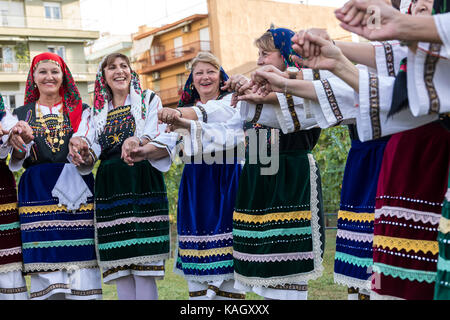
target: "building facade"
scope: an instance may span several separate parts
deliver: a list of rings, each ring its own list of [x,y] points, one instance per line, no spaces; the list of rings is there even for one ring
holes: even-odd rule
[[[0,0],[0,93],[4,96],[6,105],[12,109],[23,105],[25,86],[31,60],[37,55],[43,52],[53,52],[61,56],[67,63],[74,77],[84,101],[89,103],[88,88],[88,83],[95,80],[96,66],[86,63],[84,48],[86,42],[97,39],[100,33],[96,31],[84,30],[81,20],[79,1],[71,0],[50,1],[30,0]]]
[[[174,107],[179,99],[180,91],[190,71],[190,61],[200,51],[210,51],[218,57],[226,72],[230,75],[239,73],[249,76],[257,67],[256,63],[258,51],[253,42],[272,26],[289,28],[295,31],[310,28],[326,28],[334,40],[352,41],[352,35],[340,27],[338,21],[334,15],[335,8],[305,4],[286,3],[266,0],[208,0],[208,14],[191,16],[160,28],[151,28],[141,27],[138,33],[133,36],[133,56],[136,62],[136,69],[142,78],[143,86],[154,90],[160,95],[165,106]]]
[[[201,51],[211,51],[211,47],[208,15],[193,15],[186,18],[162,27],[149,29],[144,27],[133,37],[133,48],[134,64],[135,68],[140,75],[142,84],[145,88],[149,88],[158,93],[164,106],[175,106],[178,102],[181,90],[189,75],[190,69],[190,61]]]

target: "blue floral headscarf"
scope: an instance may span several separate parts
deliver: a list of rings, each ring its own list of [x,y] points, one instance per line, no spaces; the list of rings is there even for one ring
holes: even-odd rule
[[[296,56],[300,58],[302,57],[296,53],[292,48],[292,37],[296,34],[292,30],[284,28],[272,28],[267,31],[271,32],[274,42],[275,46],[280,52],[283,57],[286,67],[296,67],[300,69],[302,67],[293,61],[292,56]]]
[[[183,92],[181,96],[181,98],[178,104],[178,107],[183,107],[187,105],[194,104],[200,99],[200,97],[198,93],[193,84],[193,71],[191,71],[190,75],[184,87]],[[220,96],[221,96],[225,93],[229,93],[228,92],[224,92],[220,89],[229,78],[228,76],[222,67],[220,69],[220,75],[221,81],[219,87],[220,92]]]

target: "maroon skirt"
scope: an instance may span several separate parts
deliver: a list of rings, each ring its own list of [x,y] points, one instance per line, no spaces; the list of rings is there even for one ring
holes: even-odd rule
[[[385,151],[378,185],[374,229],[374,257],[372,288],[375,299],[388,299],[429,300],[433,299],[439,249],[437,240],[439,224],[448,181],[450,154],[450,133],[442,126],[436,122],[408,131],[396,134],[389,141]]]
[[[12,271],[22,271],[22,257],[20,229],[17,201],[17,197],[16,184],[14,176],[7,166],[4,161],[0,161],[0,273],[4,273]]]

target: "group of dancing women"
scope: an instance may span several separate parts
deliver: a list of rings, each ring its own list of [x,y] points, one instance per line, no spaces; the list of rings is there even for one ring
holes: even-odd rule
[[[450,135],[449,131],[450,15],[447,0],[410,0],[408,12],[401,13],[398,6],[382,0],[351,0],[334,13],[343,28],[370,40],[366,42],[333,41],[324,29],[293,30],[272,27],[253,42],[258,50],[257,68],[249,78],[240,74],[228,76],[213,53],[200,52],[195,59],[177,108],[166,108],[152,90],[143,90],[127,56],[117,53],[106,56],[100,64],[96,78],[93,107],[84,104],[67,64],[54,53],[40,53],[32,61],[26,85],[24,106],[9,111],[1,100],[0,192],[0,300],[102,300],[102,284],[115,284],[119,300],[158,300],[157,281],[165,278],[165,264],[172,254],[168,199],[164,178],[177,156],[185,161],[178,194],[177,227],[174,272],[187,280],[189,300],[241,300],[250,292],[268,300],[308,300],[308,282],[322,277],[325,242],[324,214],[320,170],[312,154],[323,129],[347,125],[352,143],[343,179],[334,264],[334,281],[348,288],[348,300],[450,300],[450,191],[449,187]],[[24,170],[17,186],[12,172]],[[272,173],[266,155],[278,162]],[[376,8],[378,27],[373,26],[372,8]]]

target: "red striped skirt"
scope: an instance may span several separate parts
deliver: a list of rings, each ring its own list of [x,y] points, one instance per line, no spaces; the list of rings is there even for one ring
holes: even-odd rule
[[[448,181],[450,154],[450,132],[436,122],[408,131],[396,134],[391,138],[386,148],[379,179],[377,194],[374,230],[374,259],[372,287],[374,298],[385,299],[433,300],[439,249],[437,240],[439,224]]]

